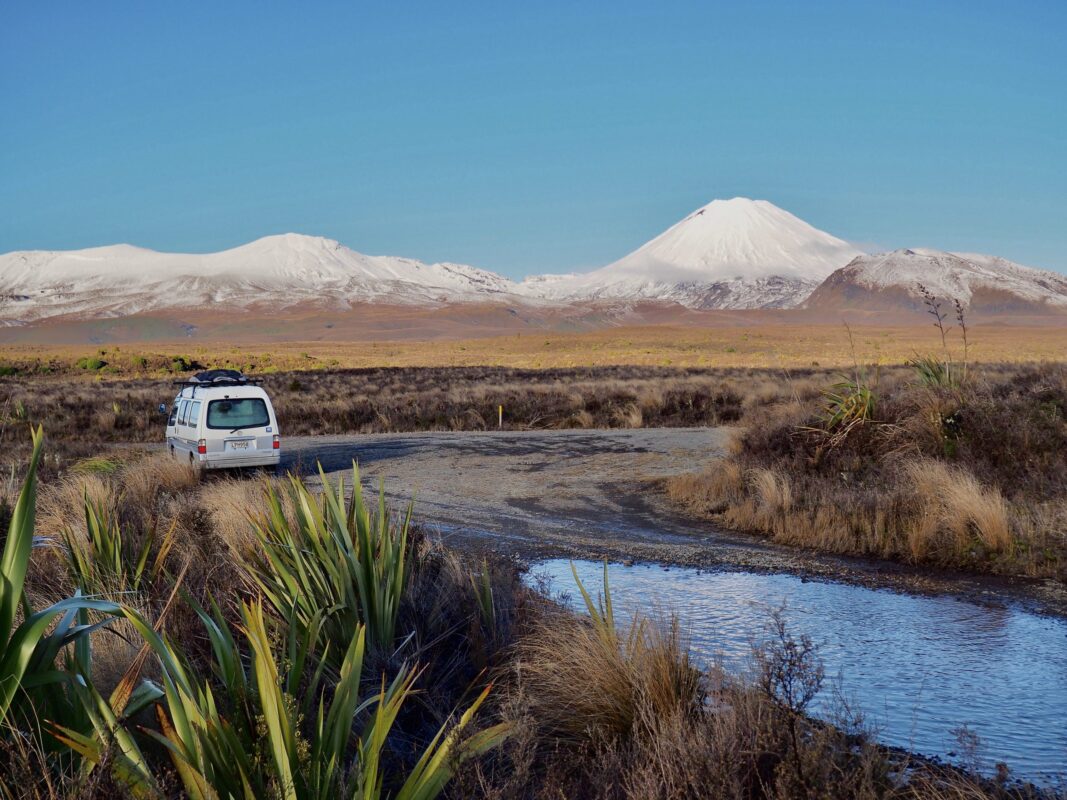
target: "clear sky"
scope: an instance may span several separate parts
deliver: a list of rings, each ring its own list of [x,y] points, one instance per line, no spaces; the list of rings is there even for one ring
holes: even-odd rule
[[[0,8],[0,249],[65,249],[124,242],[165,250],[211,251],[287,230],[327,236],[363,252],[469,263],[513,275],[594,267],[613,261],[712,198],[739,196],[769,199],[825,231],[873,247],[927,246],[992,253],[1035,266],[1067,270],[1067,2],[671,2],[301,3],[3,2]]]

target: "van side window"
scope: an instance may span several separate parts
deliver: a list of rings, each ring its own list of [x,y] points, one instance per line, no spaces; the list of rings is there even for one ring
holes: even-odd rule
[[[179,407],[179,403],[177,400],[173,403],[168,421],[168,427],[172,427],[176,425],[178,414]]]
[[[178,418],[178,425],[185,425],[187,421],[187,417],[190,403],[186,400],[181,400]]]
[[[187,423],[189,426],[196,427],[199,422],[201,403],[200,401],[195,401],[190,404],[190,410]]]

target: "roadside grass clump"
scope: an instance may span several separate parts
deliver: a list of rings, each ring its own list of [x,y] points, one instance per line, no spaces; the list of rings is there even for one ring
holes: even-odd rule
[[[972,365],[952,368],[960,380],[932,380],[917,366],[882,374],[874,414],[852,417],[863,422],[848,423],[830,414],[819,400],[780,405],[765,411],[759,423],[740,432],[729,455],[709,461],[701,471],[668,479],[664,484],[669,498],[696,514],[711,517],[732,528],[767,535],[782,543],[965,570],[1067,578],[1067,381],[1067,367],[1059,363],[1007,368]]]
[[[918,519],[910,529],[909,545],[913,559],[922,561],[930,551],[947,551],[962,555],[977,541],[989,551],[1010,557],[1015,544],[1008,507],[998,488],[983,487],[974,476],[962,469],[948,465],[941,461],[927,459],[908,462],[905,469],[912,486]]]
[[[529,711],[539,728],[557,739],[575,743],[604,744],[632,734],[644,715],[668,716],[700,706],[703,689],[701,673],[690,663],[683,638],[676,621],[661,627],[642,617],[634,617],[621,635],[618,629],[605,566],[604,596],[594,601],[575,573],[574,577],[589,616],[589,623],[561,615],[549,617],[521,642],[518,659]]]

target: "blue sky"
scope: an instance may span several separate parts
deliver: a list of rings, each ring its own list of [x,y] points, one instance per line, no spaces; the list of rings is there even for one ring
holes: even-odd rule
[[[995,253],[1024,263],[1067,271],[1067,2],[905,2],[592,3],[3,3],[0,18],[0,250],[77,248],[123,241],[159,249],[209,252],[284,230],[330,236],[360,251],[464,262],[510,274],[589,268],[613,261],[713,197],[766,198],[836,236],[881,247],[927,246]]]

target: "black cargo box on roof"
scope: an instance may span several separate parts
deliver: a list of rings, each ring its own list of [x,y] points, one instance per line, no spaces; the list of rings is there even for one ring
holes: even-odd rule
[[[226,382],[232,382],[243,383],[248,381],[248,378],[238,371],[229,369],[213,369],[196,373],[193,377],[196,381],[203,383]]]
[[[225,369],[213,369],[199,372],[187,380],[174,382],[183,386],[227,386],[244,385],[261,382],[259,378],[249,378],[237,370]]]

